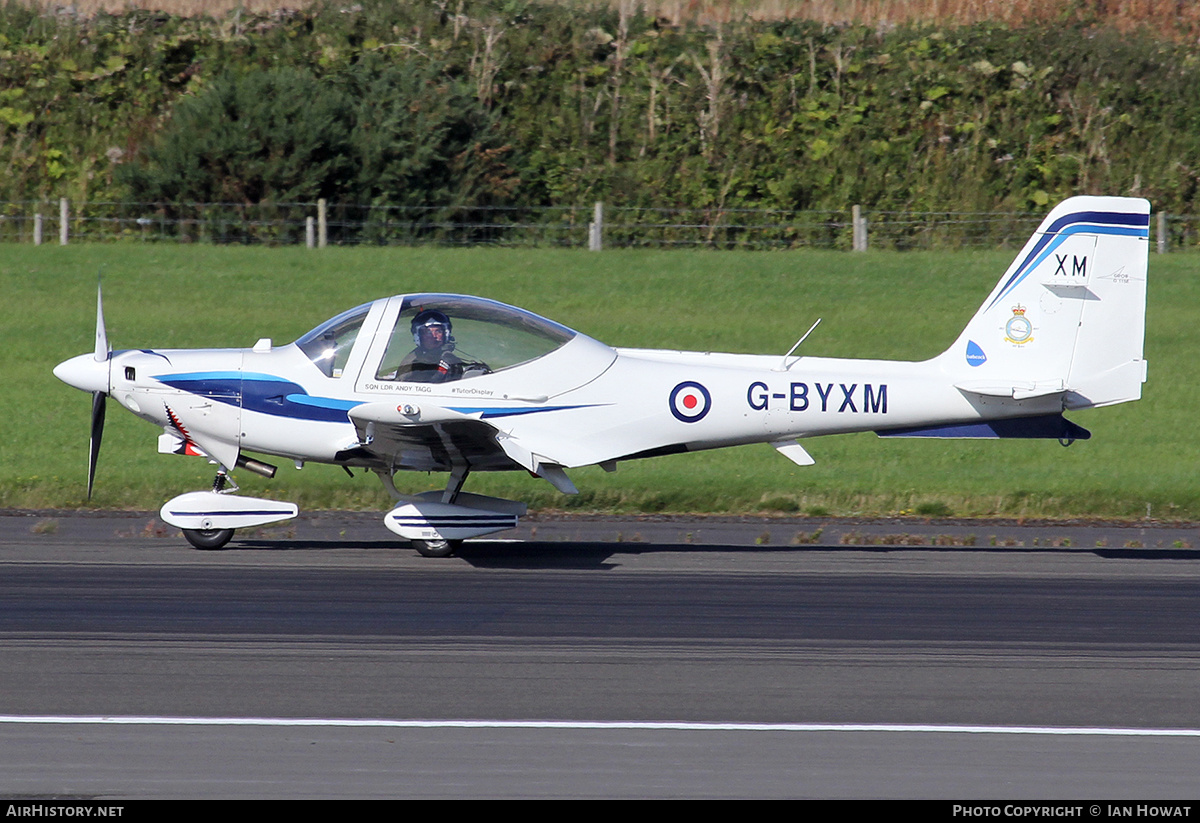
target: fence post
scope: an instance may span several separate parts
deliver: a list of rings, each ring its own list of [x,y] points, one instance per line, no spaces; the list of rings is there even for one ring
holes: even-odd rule
[[[852,205],[852,250],[858,252],[866,251],[868,246],[867,227],[867,219],[862,213],[861,205]]]
[[[317,203],[318,207],[318,247],[325,248],[327,244],[327,206],[325,198],[320,198]]]
[[[42,244],[43,236],[43,215],[39,212],[34,214],[34,229],[33,238],[35,246],[39,246]]]
[[[310,215],[306,217],[306,246],[310,249],[314,248],[315,244],[315,229],[314,218]]]
[[[1157,253],[1164,254],[1168,251],[1167,212],[1159,212],[1157,216],[1157,231],[1156,235],[1157,245]]]
[[[603,223],[603,203],[598,201],[594,203],[593,216],[593,220],[589,224],[589,250],[594,251],[600,251],[602,247]]]
[[[69,211],[68,200],[65,198],[60,198],[60,229],[59,233],[60,239],[60,245],[65,246],[68,244],[68,236],[69,230],[68,225]]]

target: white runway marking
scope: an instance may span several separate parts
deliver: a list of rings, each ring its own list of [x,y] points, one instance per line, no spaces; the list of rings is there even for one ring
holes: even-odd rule
[[[877,732],[1077,736],[1165,737],[1200,737],[1200,729],[1146,729],[1130,728],[894,724],[870,724],[665,722],[494,720],[405,720],[371,719],[190,717],[125,716],[0,715],[0,724],[113,725],[137,725],[319,727],[551,729],[582,730],[659,730],[704,731],[805,732]]]

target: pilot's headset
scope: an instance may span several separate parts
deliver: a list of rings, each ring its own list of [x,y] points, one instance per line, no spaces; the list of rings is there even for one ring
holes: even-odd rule
[[[455,342],[452,332],[452,325],[449,317],[440,311],[432,309],[428,309],[420,312],[414,317],[411,323],[411,329],[414,342],[417,346],[422,346],[419,334],[419,329],[439,326],[443,327],[445,342],[442,347],[446,350],[452,350]]]

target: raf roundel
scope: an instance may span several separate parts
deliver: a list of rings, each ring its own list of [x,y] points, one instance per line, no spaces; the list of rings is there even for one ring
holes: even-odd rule
[[[711,397],[707,389],[699,383],[692,381],[687,381],[679,384],[670,392],[669,406],[674,417],[683,422],[690,423],[697,422],[706,416],[711,406]]]

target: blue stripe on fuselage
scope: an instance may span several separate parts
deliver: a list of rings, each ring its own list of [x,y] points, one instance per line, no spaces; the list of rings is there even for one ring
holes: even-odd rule
[[[576,405],[532,408],[477,407],[446,407],[450,410],[466,415],[481,414],[481,419],[485,419],[514,416],[582,408],[586,408],[590,405]]]
[[[215,371],[154,376],[160,382],[181,390],[231,405],[240,405],[244,410],[275,416],[326,422],[348,422],[347,412],[361,402],[311,396],[301,385],[277,376],[258,373],[242,373],[234,371]]]
[[[244,410],[297,419],[333,422],[347,422],[347,411],[364,402],[309,395],[301,385],[277,376],[258,373],[241,373],[234,371],[214,371],[154,376],[158,381],[175,388],[233,406],[240,404]],[[464,415],[480,414],[482,419],[487,419],[575,409],[587,407],[581,405],[530,408],[518,407],[446,407]]]

